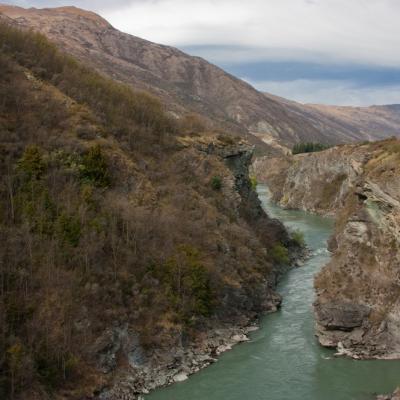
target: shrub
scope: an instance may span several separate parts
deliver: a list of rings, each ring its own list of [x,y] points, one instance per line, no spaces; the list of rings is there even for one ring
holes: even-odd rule
[[[214,176],[211,181],[211,186],[213,190],[221,190],[222,186],[222,181],[221,177],[217,176]]]
[[[305,241],[303,232],[297,230],[293,232],[292,231],[291,237],[292,239],[298,246],[303,247],[305,246]]]
[[[302,153],[318,152],[329,148],[331,146],[320,143],[308,142],[304,142],[306,143],[299,143],[294,145],[292,149],[292,154],[294,155]]]
[[[250,179],[251,188],[254,190],[256,190],[258,184],[257,180],[255,176],[251,176]]]
[[[152,272],[164,287],[167,295],[176,314],[181,322],[188,324],[192,323],[193,319],[199,316],[209,316],[212,311],[212,292],[210,286],[210,281],[209,274],[207,270],[200,260],[200,252],[195,248],[188,245],[184,245],[179,247],[176,255],[168,260],[164,265],[158,267],[152,266]]]
[[[227,145],[234,145],[238,141],[238,137],[229,135],[222,133],[220,134],[219,134],[217,138],[223,143]]]
[[[77,217],[64,214],[61,214],[57,221],[57,226],[58,232],[60,236],[63,241],[68,243],[75,248],[79,243],[80,238],[81,234],[81,225],[80,221]]]
[[[289,256],[288,249],[284,246],[281,244],[276,244],[270,249],[270,253],[273,260],[274,261],[279,264],[288,264],[290,260],[289,261]]]
[[[206,124],[202,117],[194,113],[188,113],[179,121],[180,125],[180,129],[186,134],[197,134],[205,131],[206,129]]]
[[[97,187],[108,187],[110,184],[110,178],[108,170],[108,166],[105,158],[101,150],[100,146],[95,146],[90,149],[83,157],[82,164],[80,167],[80,177],[81,181],[86,183],[90,183]]]
[[[28,180],[35,179],[40,179],[45,170],[46,166],[42,158],[41,153],[39,147],[33,145],[29,145],[25,150],[21,158],[18,162],[18,168],[25,176]]]

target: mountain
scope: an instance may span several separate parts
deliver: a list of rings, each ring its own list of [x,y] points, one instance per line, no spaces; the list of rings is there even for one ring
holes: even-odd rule
[[[356,141],[371,141],[383,139],[393,136],[400,137],[400,105],[392,105],[361,107],[337,106],[310,104],[303,104],[292,101],[265,93],[267,97],[276,101],[286,108],[287,112],[308,120],[319,132],[321,142],[326,143],[330,143],[331,138],[335,138],[335,143],[346,143]],[[299,141],[304,141],[304,138],[298,137]]]
[[[289,147],[298,142],[313,141],[331,144],[382,137],[387,134],[391,135],[400,133],[398,119],[390,117],[396,113],[371,113],[368,131],[364,132],[362,123],[352,120],[358,118],[354,113],[345,114],[347,119],[332,116],[315,108],[310,109],[269,95],[265,95],[252,87],[199,57],[190,56],[172,47],[156,44],[118,31],[101,17],[93,13],[72,7],[65,7],[49,9],[22,8],[2,5],[0,11],[20,27],[30,28],[43,33],[65,51],[112,78],[131,85],[135,88],[149,91],[162,98],[168,110],[174,114],[180,116],[193,112],[201,115],[209,125],[222,128],[227,131],[242,135],[265,150],[275,149],[282,151],[281,145]],[[386,123],[387,129],[379,129]],[[369,114],[368,109],[364,115]]]

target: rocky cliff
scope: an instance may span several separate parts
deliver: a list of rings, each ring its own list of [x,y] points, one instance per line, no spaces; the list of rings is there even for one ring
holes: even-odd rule
[[[316,297],[315,308],[317,334],[322,346],[337,347],[340,353],[355,357],[400,358],[400,260],[399,256],[400,238],[400,190],[399,179],[400,143],[396,139],[360,146],[341,146],[318,153],[297,156],[282,161],[278,160],[258,163],[255,168],[261,172],[260,176],[270,183],[275,199],[284,206],[303,209],[322,214],[327,213],[337,216],[335,232],[328,245],[333,254],[330,262],[315,278]],[[273,168],[268,168],[270,163],[275,164]]]
[[[267,182],[272,192],[273,200],[285,208],[300,209],[323,215],[335,215],[338,210],[342,208],[345,198],[363,172],[362,166],[368,158],[368,146],[352,145],[331,148],[322,152],[308,153],[291,156],[274,158],[268,157],[257,159],[253,166],[257,178],[262,182]]]

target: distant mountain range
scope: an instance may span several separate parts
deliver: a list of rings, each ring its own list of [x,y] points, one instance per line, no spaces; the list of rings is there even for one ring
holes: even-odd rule
[[[378,140],[392,136],[400,136],[400,105],[390,105],[363,107],[335,106],[312,104],[303,104],[292,101],[265,93],[267,97],[280,103],[291,114],[307,119],[319,132],[319,141],[329,143],[332,138],[341,143],[364,140],[369,141]],[[304,140],[300,135],[298,140]]]
[[[295,142],[316,141],[327,144],[381,139],[388,136],[400,136],[400,106],[388,106],[363,108],[322,106],[318,105],[303,105],[268,94],[261,93],[245,82],[229,74],[201,58],[188,55],[175,48],[161,45],[121,32],[114,28],[105,20],[96,14],[73,7],[65,7],[49,9],[26,9],[12,6],[0,5],[0,12],[14,24],[42,32],[65,51],[94,67],[99,71],[119,81],[127,83],[136,88],[147,90],[162,98],[169,111],[179,116],[189,112],[198,113],[213,126],[222,128],[227,131],[245,136],[261,148],[267,149],[266,142],[274,148],[291,147]]]

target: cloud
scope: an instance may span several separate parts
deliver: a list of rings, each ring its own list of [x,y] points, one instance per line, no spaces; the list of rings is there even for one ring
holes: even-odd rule
[[[368,86],[361,87],[350,81],[328,80],[311,80],[303,79],[287,81],[253,81],[249,79],[241,78],[259,90],[303,103],[314,103],[332,105],[365,106],[373,105],[400,104],[400,85]]]
[[[238,76],[246,76],[257,87],[298,101],[362,105],[400,102],[400,26],[398,22],[400,0],[246,0],[204,0],[198,1],[176,0],[61,0],[15,0],[11,3],[24,6],[49,7],[65,5],[73,5],[98,12],[118,29],[155,42],[176,46],[194,55],[198,55],[219,65]],[[254,66],[260,64],[260,68]]]
[[[400,66],[400,25],[397,20],[400,13],[400,0],[249,0],[245,2],[241,0],[204,0],[198,1],[176,0],[25,0],[10,0],[14,4],[39,7],[67,5],[73,5],[98,12],[107,19],[116,27],[126,32],[157,42],[181,47],[194,46],[215,46],[226,50],[230,47],[236,51],[225,51],[220,54],[212,54],[213,59],[218,61],[242,62],[246,60],[303,60],[325,63],[346,62],[387,66]]]
[[[396,51],[400,46],[400,25],[397,20],[400,13],[400,2],[396,0],[278,0],[251,0],[244,2],[240,0],[204,0],[197,2],[182,0],[135,1],[123,10],[108,10],[105,15],[116,27],[133,34],[158,42],[179,46],[207,45],[212,46],[234,46],[247,50],[233,53],[237,63],[246,59],[276,59],[280,57],[295,60],[311,58],[320,62],[352,62],[391,66],[400,66],[400,52]],[[231,56],[227,53],[220,58]]]

